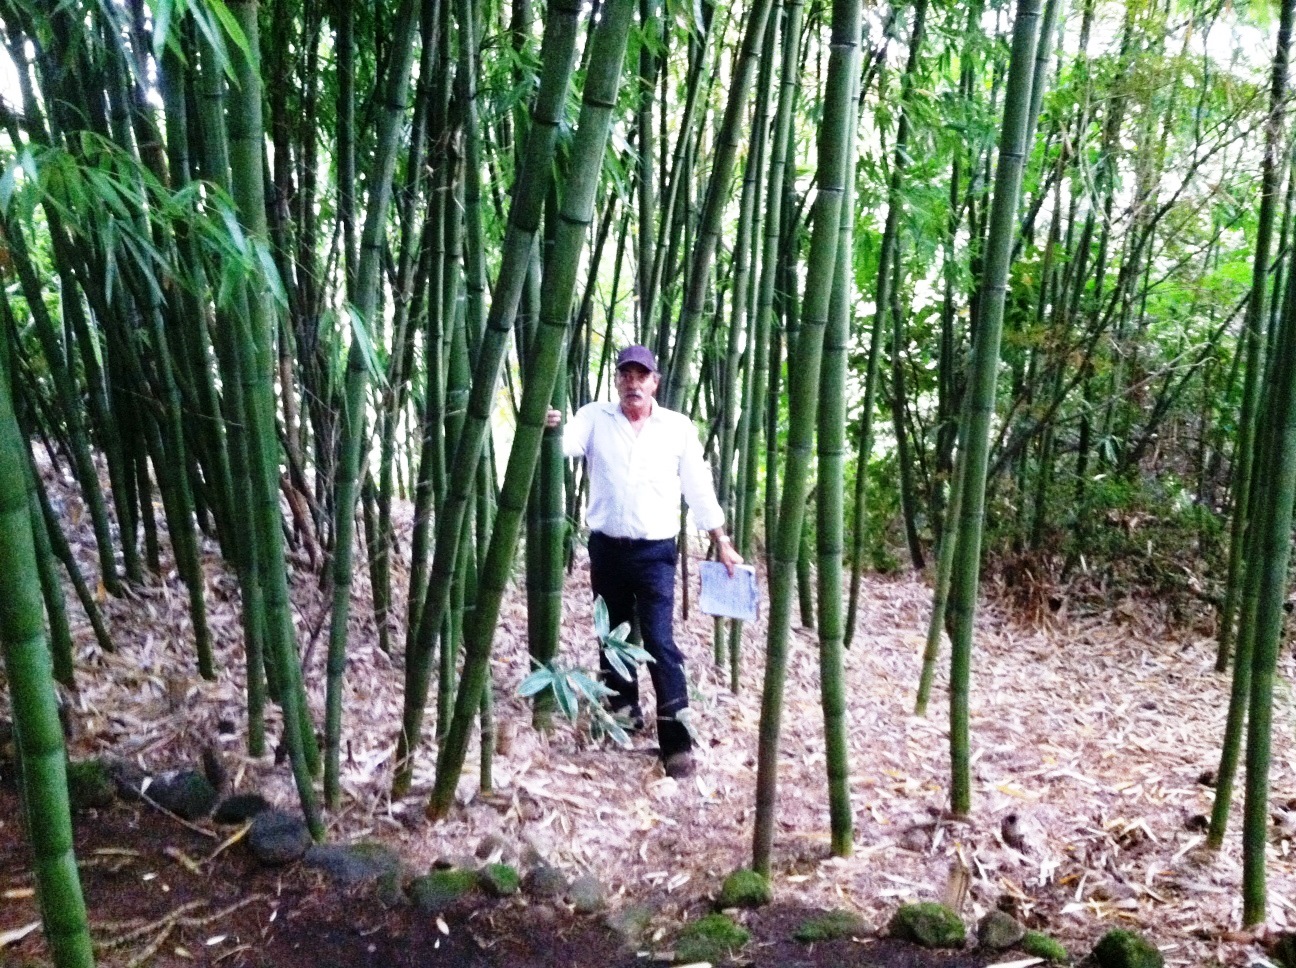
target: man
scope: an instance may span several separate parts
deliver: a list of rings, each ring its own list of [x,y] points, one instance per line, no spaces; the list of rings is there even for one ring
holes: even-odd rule
[[[672,633],[680,497],[686,499],[698,526],[710,533],[720,560],[732,575],[742,560],[724,529],[724,514],[718,502],[696,430],[685,415],[656,405],[655,396],[660,378],[654,356],[644,345],[624,348],[618,356],[615,383],[619,399],[616,403],[592,403],[580,409],[566,425],[563,440],[564,455],[585,458],[590,491],[587,515],[592,592],[605,600],[613,628],[637,615],[644,647],[654,660],[649,669],[656,695],[660,754],[666,774],[679,780],[694,773],[691,735],[677,716],[689,705],[682,657]],[[610,699],[610,711],[641,727],[637,671],[627,680],[599,653],[603,680],[615,693]],[[549,410],[548,427],[559,426],[561,413]]]

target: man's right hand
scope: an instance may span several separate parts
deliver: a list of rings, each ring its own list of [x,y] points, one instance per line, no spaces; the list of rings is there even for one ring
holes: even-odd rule
[[[562,412],[557,409],[551,408],[547,411],[546,420],[546,427],[551,428],[555,428],[560,425],[562,418]]]

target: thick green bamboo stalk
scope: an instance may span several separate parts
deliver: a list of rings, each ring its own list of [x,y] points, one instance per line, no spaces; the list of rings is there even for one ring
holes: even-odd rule
[[[393,791],[397,796],[408,790],[413,768],[413,751],[419,741],[430,676],[431,653],[446,613],[456,565],[461,527],[494,410],[496,385],[524,284],[551,174],[550,169],[574,58],[580,5],[572,0],[550,0],[541,55],[544,67],[511,204],[499,271],[474,371],[467,415],[454,455],[445,501],[438,516],[432,568],[415,641],[407,645],[404,706]]]
[[[1252,478],[1251,467],[1275,468],[1286,456],[1276,449],[1283,428],[1274,426],[1257,436],[1257,429],[1283,417],[1272,409],[1277,398],[1271,397],[1263,411],[1257,405],[1262,392],[1268,397],[1275,389],[1260,382],[1264,367],[1264,306],[1267,294],[1269,249],[1281,171],[1288,61],[1293,23],[1293,0],[1283,0],[1273,66],[1255,257],[1244,332],[1247,361],[1234,483],[1234,517],[1230,540],[1229,583],[1222,612],[1216,670],[1228,665],[1230,629],[1240,597],[1244,622],[1239,629],[1230,703],[1221,749],[1208,843],[1213,848],[1221,847],[1227,826],[1244,724],[1253,695],[1268,688],[1255,683],[1253,670],[1268,667],[1268,643],[1256,638],[1264,626],[1258,610],[1269,567],[1264,544],[1272,538],[1259,517],[1254,532],[1246,521],[1252,512],[1270,515],[1280,513],[1270,506],[1276,493],[1267,474],[1264,481]],[[1253,562],[1263,570],[1259,575],[1249,575],[1244,562]],[[1250,758],[1253,732],[1248,734],[1248,785],[1251,774]],[[1263,908],[1263,874],[1261,870],[1261,903]],[[1279,357],[1275,366],[1290,365]]]
[[[275,435],[270,338],[275,323],[269,292],[246,292],[248,316],[231,321],[240,327],[233,344],[240,356],[239,372],[243,385],[259,573],[262,580],[266,636],[280,689],[284,734],[303,811],[315,838],[324,835],[312,781],[320,760],[304,692],[289,599],[278,490],[278,443]],[[248,46],[232,54],[236,82],[228,116],[231,182],[240,217],[250,238],[264,246],[267,240],[262,160],[264,129],[262,118],[258,0],[233,0],[229,5],[243,32]]]
[[[239,321],[249,318],[248,294],[241,286],[233,293],[232,308],[217,308],[213,345],[222,382],[222,409],[226,426],[232,490],[237,506],[254,509],[252,475],[251,439],[245,417],[244,380],[238,343],[241,333]],[[266,694],[266,663],[265,648],[268,632],[259,541],[255,516],[251,527],[236,535],[235,564],[239,578],[245,656],[249,755],[260,756],[265,752],[264,709]],[[232,190],[225,122],[225,82],[214,51],[210,47],[195,44],[189,51],[192,62],[197,64],[198,126],[204,176],[228,193]]]
[[[1283,166],[1284,124],[1289,51],[1292,26],[1289,1],[1284,0],[1271,75],[1271,97],[1265,132],[1265,144],[1250,296],[1243,328],[1242,341],[1246,356],[1243,395],[1235,453],[1233,484],[1234,506],[1230,527],[1229,557],[1224,599],[1218,620],[1216,671],[1227,669],[1234,630],[1234,619],[1246,566],[1243,552],[1248,518],[1259,385],[1265,364],[1265,326],[1269,273],[1270,250]]]
[[[738,546],[745,559],[751,560],[756,507],[756,490],[760,457],[757,434],[764,430],[767,448],[772,449],[776,433],[776,426],[765,418],[768,409],[766,388],[771,370],[771,341],[776,330],[774,298],[779,269],[783,222],[781,208],[784,198],[784,173],[788,164],[792,113],[798,87],[801,33],[805,5],[799,0],[786,0],[786,14],[783,31],[778,103],[774,123],[765,205],[764,232],[756,310],[754,373],[747,407],[752,411],[751,443],[746,456],[746,491]],[[766,534],[773,534],[771,518],[766,521]]]
[[[966,815],[971,809],[971,787],[968,698],[973,630],[978,586],[990,422],[994,409],[1007,276],[1016,227],[1025,137],[1029,121],[1030,91],[1040,12],[1039,0],[1018,0],[1000,141],[984,277],[980,286],[981,302],[967,392],[971,394],[961,512],[958,523],[957,551],[951,583],[954,596],[950,700],[951,808],[956,815]]]
[[[1247,927],[1264,922],[1267,908],[1266,861],[1270,832],[1269,776],[1275,676],[1279,650],[1282,641],[1290,559],[1293,503],[1296,498],[1296,287],[1290,278],[1272,363],[1260,403],[1267,416],[1263,426],[1266,445],[1263,465],[1271,471],[1257,490],[1254,545],[1259,552],[1248,580],[1248,597],[1255,596],[1254,636],[1247,730],[1246,787],[1243,828],[1243,924]],[[1282,17],[1290,33],[1293,0],[1284,0]]]
[[[844,483],[846,435],[847,356],[850,333],[853,259],[854,193],[856,166],[856,121],[859,110],[852,110],[846,136],[847,152],[831,298],[825,331],[819,390],[817,449],[819,481],[817,492],[817,576],[821,703],[824,719],[826,766],[830,814],[831,848],[833,856],[848,857],[853,851],[853,824],[849,787],[845,676],[843,666],[844,635],[843,620]],[[852,106],[859,98],[852,91]]]
[[[693,243],[683,311],[677,327],[675,342],[662,396],[665,407],[678,410],[685,409],[693,377],[693,360],[704,307],[711,265],[722,228],[722,217],[729,198],[729,184],[736,161],[749,94],[759,65],[766,22],[773,0],[755,0],[747,12],[742,45],[736,54],[725,112],[716,140],[711,172],[698,225],[698,237]]]
[[[333,571],[333,596],[329,643],[325,735],[326,748],[324,786],[325,801],[332,810],[340,806],[340,757],[342,678],[345,668],[352,571],[352,546],[361,457],[365,436],[364,412],[372,346],[368,344],[378,331],[382,252],[396,159],[407,108],[406,104],[419,17],[418,0],[403,0],[396,14],[391,41],[392,45],[381,97],[382,107],[368,182],[369,200],[362,237],[354,300],[355,331],[350,345],[336,466]]]
[[[15,734],[22,771],[22,793],[34,859],[33,868],[44,930],[57,968],[79,968],[94,964],[87,916],[74,854],[66,775],[66,757],[54,688],[50,654],[45,637],[41,594],[24,467],[27,457],[13,408],[7,351],[0,345],[0,562],[0,641],[13,709]]]
[[[546,422],[546,416],[563,357],[581,252],[593,214],[595,197],[620,82],[627,38],[636,0],[613,0],[602,9],[593,37],[580,114],[572,147],[571,164],[565,183],[546,287],[545,311],[531,345],[521,410],[484,566],[480,573],[473,619],[467,635],[464,665],[451,728],[438,753],[436,782],[427,810],[429,817],[444,818],[452,803],[454,791],[464,762],[471,723],[480,706],[500,604],[510,576],[518,533]]]
[[[822,350],[834,278],[852,120],[855,110],[853,98],[858,71],[862,5],[858,0],[833,0],[829,62],[818,145],[817,193],[813,211],[813,226],[800,331],[789,368],[797,377],[790,381],[788,448],[777,531],[772,551],[766,668],[762,697],[756,788],[756,813],[753,835],[753,870],[769,875],[777,799],[778,752],[791,617],[792,591],[810,481],[811,452],[817,416]]]
[[[742,399],[748,404],[741,407],[736,436],[738,463],[732,510],[727,517],[734,522],[736,547],[745,560],[750,561],[761,442],[763,408],[754,402],[762,398],[768,363],[768,328],[762,329],[759,300],[764,280],[761,257],[766,247],[761,194],[767,172],[771,182],[781,179],[781,168],[771,162],[769,129],[776,60],[786,41],[784,3],[779,3],[772,11],[767,24],[753,117],[755,166],[749,161],[744,178],[744,205],[750,183],[752,213],[751,236],[746,242],[753,264],[744,298],[750,317],[742,370]],[[742,622],[733,619],[727,623],[730,692],[738,693],[741,669]]]
[[[756,212],[763,161],[769,81],[777,35],[777,18],[767,18],[761,57],[760,81],[752,117],[752,145],[745,164],[730,282],[731,312],[724,357],[716,369],[718,399],[715,406],[719,419],[718,476],[716,494],[727,520],[736,520],[734,472],[735,451],[745,455],[746,442],[740,439],[746,428],[740,422],[739,396],[744,373],[741,365],[750,358],[744,353],[744,343],[750,344],[748,333],[748,313],[751,267],[756,240]],[[726,650],[726,629],[735,624],[716,617],[713,624],[713,652],[717,668],[724,664],[729,652],[731,690],[737,692],[739,655],[736,639],[730,638],[731,649]],[[740,408],[744,419],[749,408]]]

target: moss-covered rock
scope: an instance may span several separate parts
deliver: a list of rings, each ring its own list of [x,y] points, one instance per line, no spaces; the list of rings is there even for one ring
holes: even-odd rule
[[[716,901],[717,908],[754,908],[769,904],[773,898],[770,883],[766,877],[750,869],[742,868],[730,874],[725,880]]]
[[[389,846],[373,841],[363,841],[348,845],[332,844],[312,846],[307,852],[304,859],[306,865],[324,871],[334,882],[346,887],[351,887],[387,874],[400,871],[401,863],[399,855]]]
[[[1138,933],[1121,929],[1113,929],[1102,937],[1093,951],[1092,956],[1097,968],[1164,968],[1164,959],[1156,947]]]
[[[478,883],[478,874],[474,871],[460,869],[434,870],[426,876],[414,879],[409,885],[408,892],[413,902],[419,910],[428,913],[437,913],[444,910],[476,888]]]
[[[823,913],[802,923],[793,934],[795,940],[805,943],[825,942],[850,937],[858,937],[872,933],[873,929],[867,920],[857,913],[843,910],[831,910]]]
[[[1026,928],[1015,918],[1006,912],[998,910],[991,910],[982,918],[977,927],[978,944],[983,948],[995,951],[1005,950],[1018,944],[1024,936]]]
[[[910,941],[926,948],[958,948],[964,945],[966,938],[966,930],[962,921],[956,913],[944,905],[932,902],[920,902],[901,906],[892,917],[888,927],[890,934],[894,937]]]
[[[528,872],[524,880],[523,885],[527,892],[535,897],[548,899],[562,897],[567,891],[571,883],[562,870],[549,864],[541,863]]]
[[[1068,951],[1062,944],[1053,938],[1040,932],[1027,930],[1018,946],[1023,952],[1034,957],[1042,958],[1052,963],[1059,964],[1067,964],[1071,960]]]
[[[584,914],[594,913],[602,909],[606,903],[606,890],[602,883],[594,876],[587,873],[576,878],[569,887],[567,898],[577,913]]]
[[[637,947],[647,935],[653,917],[656,912],[655,907],[641,903],[631,905],[608,914],[605,920],[607,927],[620,936],[626,947]]]
[[[686,924],[676,942],[675,951],[676,960],[686,963],[703,962],[715,963],[724,960],[742,948],[750,938],[750,933],[726,915],[715,913]]]
[[[200,820],[211,814],[217,804],[218,796],[216,789],[203,773],[193,770],[182,770],[159,775],[153,779],[146,792],[149,798],[162,808],[188,821]]]
[[[488,893],[497,897],[509,896],[517,893],[520,889],[521,879],[517,870],[510,865],[498,863],[485,865],[479,872],[481,886]]]
[[[69,762],[67,766],[67,780],[70,806],[73,811],[108,808],[114,801],[116,796],[116,786],[106,764],[97,758],[83,761]]]
[[[275,867],[293,863],[303,858],[312,845],[312,839],[306,821],[299,815],[277,810],[269,810],[257,814],[253,820],[245,841],[248,850],[261,865]]]

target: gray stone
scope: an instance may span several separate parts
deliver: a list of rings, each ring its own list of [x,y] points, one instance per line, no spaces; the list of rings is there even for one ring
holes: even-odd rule
[[[308,827],[302,818],[276,810],[269,810],[257,814],[248,833],[247,844],[252,853],[261,864],[268,866],[281,866],[301,859],[313,843]]]
[[[590,874],[583,874],[573,881],[568,890],[568,898],[577,913],[590,914],[602,909],[606,902],[606,892],[599,880]]]
[[[1017,945],[1025,936],[1025,927],[1008,913],[993,909],[983,917],[977,927],[978,944],[983,948],[996,951],[1002,951]]]
[[[546,864],[540,864],[529,872],[524,880],[523,886],[528,893],[536,897],[547,898],[560,897],[567,892],[569,885],[568,879],[560,869]]]
[[[157,776],[144,793],[159,806],[185,820],[192,821],[208,816],[216,805],[218,797],[217,791],[203,773],[194,770],[171,771]]]
[[[352,887],[368,880],[398,873],[401,865],[400,858],[391,848],[375,842],[363,841],[352,845],[332,844],[314,845],[309,848],[304,857],[304,862],[307,866],[322,870],[337,884],[344,887]]]

